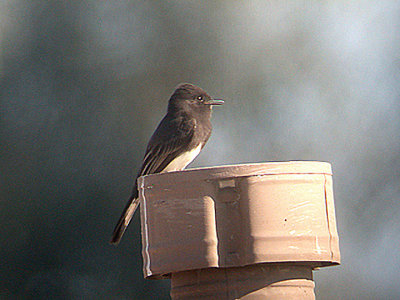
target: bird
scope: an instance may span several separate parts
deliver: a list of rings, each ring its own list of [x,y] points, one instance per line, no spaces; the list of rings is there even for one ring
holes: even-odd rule
[[[166,113],[148,142],[142,164],[135,180],[132,192],[119,220],[114,229],[110,243],[116,245],[118,245],[136,210],[139,205],[137,178],[150,174],[184,170],[198,155],[203,148],[210,137],[212,131],[211,116],[213,106],[225,104],[223,99],[214,99],[207,94],[203,89],[190,83],[181,83],[175,90],[169,99]]]

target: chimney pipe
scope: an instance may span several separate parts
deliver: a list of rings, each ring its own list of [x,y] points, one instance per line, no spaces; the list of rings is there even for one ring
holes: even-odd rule
[[[141,215],[144,273],[145,278],[171,278],[171,299],[315,299],[312,269],[340,264],[340,257],[333,199],[331,164],[325,162],[293,161],[234,165],[195,169],[143,176],[138,179],[141,205]]]

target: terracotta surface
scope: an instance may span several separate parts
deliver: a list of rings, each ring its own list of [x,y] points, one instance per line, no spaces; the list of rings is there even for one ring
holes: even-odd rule
[[[144,273],[145,277],[156,277],[182,271],[218,267],[222,268],[252,265],[262,263],[291,262],[307,262],[310,268],[338,264],[340,260],[332,188],[332,173],[330,164],[322,162],[279,162],[213,167],[214,168],[189,169],[184,171],[150,175],[139,178],[141,209]]]
[[[173,273],[171,283],[171,298],[175,300],[192,299],[240,299],[247,300],[258,299],[281,300],[291,300],[296,299],[311,300],[315,299],[314,289],[315,285],[312,279],[312,268],[306,265],[297,265],[282,263],[284,264],[260,264],[247,266],[239,268],[213,268]]]

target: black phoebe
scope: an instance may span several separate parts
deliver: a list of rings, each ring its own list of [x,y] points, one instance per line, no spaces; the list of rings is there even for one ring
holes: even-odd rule
[[[169,100],[167,113],[164,117],[151,137],[147,147],[142,166],[136,178],[134,188],[127,204],[114,230],[111,241],[112,244],[118,244],[123,235],[139,204],[137,185],[137,178],[141,176],[154,173],[158,173],[182,170],[197,156],[211,135],[212,127],[210,120],[213,105],[220,105],[225,102],[222,100],[212,99],[205,91],[198,87],[188,83],[184,83],[179,85],[172,95]]]

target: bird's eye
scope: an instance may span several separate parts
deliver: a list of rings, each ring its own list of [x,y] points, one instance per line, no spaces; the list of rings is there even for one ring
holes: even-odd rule
[[[199,95],[201,96],[197,96],[197,100],[202,101],[203,100],[203,96]]]

